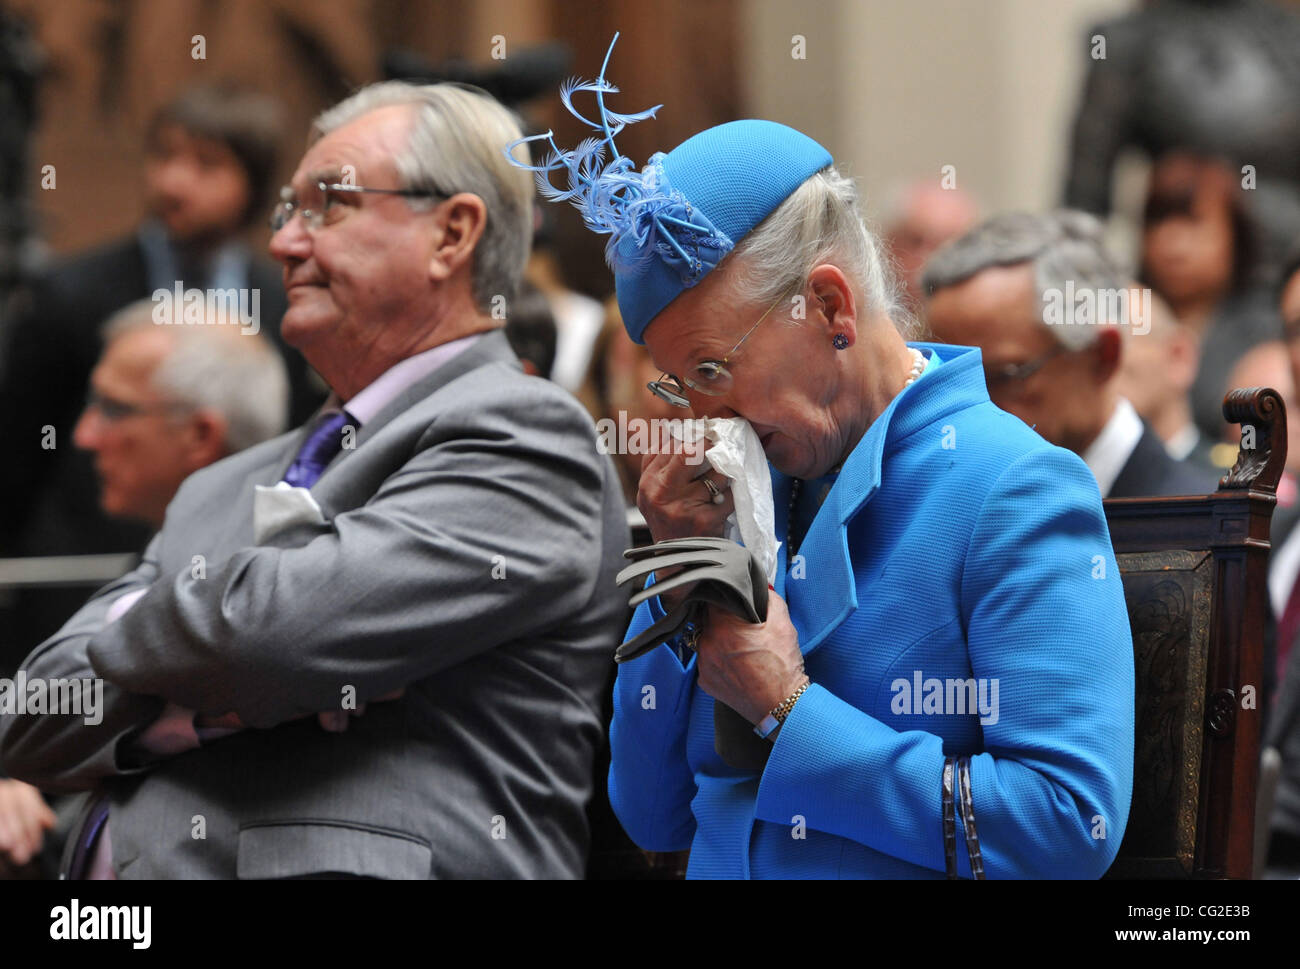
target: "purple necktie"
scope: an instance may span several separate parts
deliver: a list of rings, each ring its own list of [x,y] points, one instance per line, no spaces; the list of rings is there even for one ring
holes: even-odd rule
[[[282,479],[292,486],[309,488],[316,483],[326,467],[341,449],[345,425],[350,425],[355,435],[356,428],[354,419],[345,410],[327,416],[323,421],[308,437]]]
[[[110,807],[110,801],[107,792],[100,790],[90,793],[90,805],[78,835],[67,874],[68,879],[85,880],[87,876],[96,840],[108,818]]]

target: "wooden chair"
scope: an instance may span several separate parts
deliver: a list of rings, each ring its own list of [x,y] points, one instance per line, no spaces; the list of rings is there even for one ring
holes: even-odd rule
[[[1104,502],[1112,543],[1121,572],[1133,635],[1136,677],[1136,741],[1133,798],[1123,842],[1107,878],[1251,878],[1257,775],[1259,769],[1264,635],[1268,620],[1267,577],[1270,521],[1286,456],[1286,413],[1278,392],[1264,387],[1231,391],[1222,406],[1227,421],[1242,425],[1242,441],[1236,464],[1209,496],[1115,499]]]

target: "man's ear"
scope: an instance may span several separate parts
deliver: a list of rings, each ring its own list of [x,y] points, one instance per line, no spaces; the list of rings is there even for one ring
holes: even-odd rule
[[[429,273],[431,280],[444,282],[468,265],[486,227],[486,205],[480,197],[471,193],[460,193],[440,204],[437,215],[437,233],[430,256]]]
[[[1108,383],[1115,375],[1119,368],[1122,356],[1122,336],[1117,327],[1104,325],[1099,327],[1097,339],[1093,347],[1096,373],[1099,384]]]
[[[847,278],[840,268],[832,264],[820,264],[809,273],[813,304],[807,307],[808,318],[815,319],[819,313],[826,328],[826,338],[829,342],[841,333],[847,340],[846,348],[856,342],[858,317],[855,296]]]
[[[192,473],[226,456],[229,452],[227,444],[228,423],[224,416],[213,410],[202,408],[190,416],[185,433],[185,449],[186,463]]]

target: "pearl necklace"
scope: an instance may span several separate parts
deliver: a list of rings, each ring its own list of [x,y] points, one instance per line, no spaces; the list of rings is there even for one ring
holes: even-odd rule
[[[787,541],[788,551],[787,562],[797,554],[797,547],[790,541],[793,533],[795,510],[803,482],[797,478],[793,480],[787,520]],[[928,359],[917,349],[909,347],[909,351],[913,359],[913,364],[903,388],[904,391],[909,387],[922,375],[928,364]],[[842,464],[832,470],[836,473],[842,468]]]

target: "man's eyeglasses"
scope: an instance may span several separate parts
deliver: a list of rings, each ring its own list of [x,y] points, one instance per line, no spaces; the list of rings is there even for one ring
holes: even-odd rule
[[[663,373],[658,380],[647,383],[648,389],[658,397],[673,406],[687,408],[691,405],[684,393],[687,387],[707,396],[723,396],[728,393],[733,385],[733,378],[726,365],[734,359],[739,348],[778,305],[793,294],[800,284],[796,284],[781,295],[760,317],[721,360],[706,359],[696,364],[688,376],[680,378],[673,374]]]
[[[277,232],[287,224],[296,212],[302,216],[307,227],[312,231],[318,230],[325,222],[330,213],[337,208],[336,193],[362,193],[392,195],[410,198],[448,198],[443,193],[416,189],[395,189],[373,188],[341,183],[328,183],[322,180],[314,184],[320,198],[308,199],[308,205],[304,207],[290,187],[286,186],[281,189],[281,199],[274,207],[269,220],[271,229]]]
[[[1008,383],[1024,381],[1036,373],[1049,362],[1058,356],[1070,352],[1064,347],[1059,346],[1050,352],[1032,360],[1021,364],[1014,364],[986,370],[986,383],[991,387]]]
[[[88,393],[85,403],[85,410],[94,409],[106,421],[112,423],[136,416],[176,413],[182,413],[193,409],[190,405],[177,402],[148,405],[134,404],[118,400],[104,395],[92,390]]]

